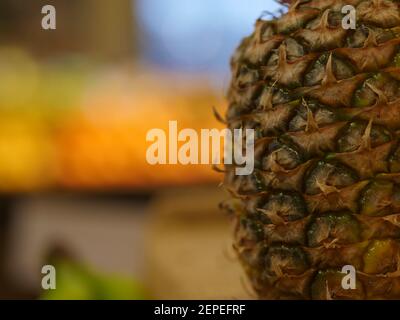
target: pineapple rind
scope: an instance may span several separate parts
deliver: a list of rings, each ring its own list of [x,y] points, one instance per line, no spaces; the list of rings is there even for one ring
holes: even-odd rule
[[[229,128],[253,128],[256,132],[256,169],[251,176],[235,176],[234,165],[226,165],[225,186],[242,203],[236,210],[235,247],[241,262],[260,298],[269,299],[400,299],[400,10],[400,1],[382,0],[294,0],[286,14],[271,21],[258,19],[253,34],[243,40],[231,61],[232,79],[228,94],[230,105],[226,116]],[[357,290],[344,290],[340,285],[340,271],[344,265],[353,265],[357,271]],[[352,4],[357,10],[357,30],[344,30],[341,25],[341,7]]]

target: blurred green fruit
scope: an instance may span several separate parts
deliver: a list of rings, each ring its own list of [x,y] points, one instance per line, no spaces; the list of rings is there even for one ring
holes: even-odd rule
[[[56,290],[47,290],[42,293],[41,299],[50,300],[136,300],[145,299],[147,296],[142,286],[132,279],[118,276],[113,276],[101,274],[93,271],[89,268],[80,263],[64,259],[59,259],[54,265],[56,272]]]

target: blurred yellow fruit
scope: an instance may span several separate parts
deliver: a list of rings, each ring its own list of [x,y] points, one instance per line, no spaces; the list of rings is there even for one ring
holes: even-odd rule
[[[50,186],[54,178],[53,161],[54,163],[53,148],[51,139],[47,131],[40,124],[34,123],[29,123],[29,120],[21,121],[21,119],[8,119],[0,122],[0,191],[29,191]]]

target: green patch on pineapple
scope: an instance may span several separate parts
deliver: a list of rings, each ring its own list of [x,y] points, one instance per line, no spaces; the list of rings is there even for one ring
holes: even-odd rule
[[[395,259],[398,253],[398,245],[392,240],[373,240],[370,244],[364,256],[364,265],[363,272],[370,274],[375,274],[393,272],[397,271],[397,258]]]
[[[393,66],[398,67],[400,67],[400,52],[396,54],[393,60]]]
[[[398,212],[400,209],[400,188],[390,181],[380,180],[376,180],[367,185],[365,189],[362,191],[360,201],[360,213],[364,215],[373,216],[383,216]]]
[[[389,76],[384,73],[374,73],[371,77],[366,80],[359,89],[357,89],[353,97],[353,107],[366,107],[371,106],[375,103],[377,98],[376,93],[368,86],[371,85],[381,90],[390,80]]]

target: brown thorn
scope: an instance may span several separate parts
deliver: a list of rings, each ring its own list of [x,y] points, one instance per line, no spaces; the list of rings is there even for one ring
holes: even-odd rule
[[[224,117],[221,116],[218,111],[217,111],[215,106],[212,107],[214,116],[217,120],[218,121],[224,124],[227,124],[226,118],[225,120]]]
[[[275,80],[273,84],[272,84],[270,88],[268,88],[268,92],[266,94],[267,96],[261,100],[264,100],[265,100],[265,103],[264,103],[261,101],[260,100],[261,107],[262,105],[262,110],[266,110],[274,108],[273,107],[273,102],[272,104],[273,98],[273,89],[275,86],[277,82],[277,80]]]
[[[328,195],[332,193],[337,193],[340,191],[336,187],[327,185],[328,184],[322,183],[317,180],[316,183],[319,188],[324,194],[324,195]]]
[[[376,94],[378,98],[375,105],[386,104],[388,103],[388,99],[383,91],[377,88],[373,85],[372,85],[367,82],[366,85]]]
[[[325,85],[338,82],[334,74],[333,69],[333,62],[332,53],[331,53],[328,59],[325,71],[325,75],[322,81],[322,84]]]
[[[267,110],[272,109],[273,105],[272,104],[273,92],[272,88],[269,88],[265,95],[263,94],[260,100],[260,104],[262,108],[263,111]]]
[[[377,40],[376,37],[375,31],[369,28],[368,30],[369,30],[368,36],[364,43],[363,48],[371,47],[375,47],[378,46]]]
[[[231,188],[227,187],[226,189],[232,196],[233,197],[237,199],[247,199],[247,196],[245,195],[240,194],[235,190]]]
[[[333,299],[330,292],[329,287],[328,281],[327,280],[325,281],[326,285],[326,299],[329,300],[333,300]]]
[[[364,150],[371,150],[371,134],[373,119],[373,117],[371,117],[366,128],[362,137],[361,138],[361,144],[359,148],[359,149]]]
[[[285,224],[285,222],[283,218],[279,216],[276,212],[270,211],[268,211],[264,209],[259,208],[256,210],[266,215],[271,220],[274,225],[281,225]]]
[[[335,248],[336,244],[336,242],[340,239],[336,238],[334,239],[330,242],[322,245],[327,249],[334,248]]]
[[[312,132],[319,131],[319,127],[315,119],[313,114],[304,98],[303,97],[302,104],[306,107],[307,111],[307,122],[305,130],[307,132]]]
[[[383,220],[385,220],[398,227],[399,225],[400,227],[400,215],[398,214],[395,214],[391,215],[383,217]]]
[[[302,0],[297,0],[293,3],[292,1],[288,11],[291,12],[295,11],[300,4]]]
[[[316,29],[326,29],[330,27],[329,22],[329,14],[331,10],[332,9],[328,9],[323,12],[323,13],[320,21],[316,27]]]
[[[278,66],[279,69],[285,67],[287,63],[287,59],[286,46],[283,42],[279,47],[279,51]]]
[[[262,22],[261,17],[258,21],[257,19],[256,26],[256,42],[261,43],[262,41],[261,42],[262,33],[261,35],[262,27]]]
[[[271,156],[269,159],[269,163],[271,171],[276,173],[281,172],[286,172],[286,170],[278,163],[277,158],[277,151],[279,150],[275,150],[270,154]]]
[[[278,265],[277,264],[273,258],[271,261],[271,268],[275,273],[276,274],[278,279],[283,277],[284,275],[280,266]]]

